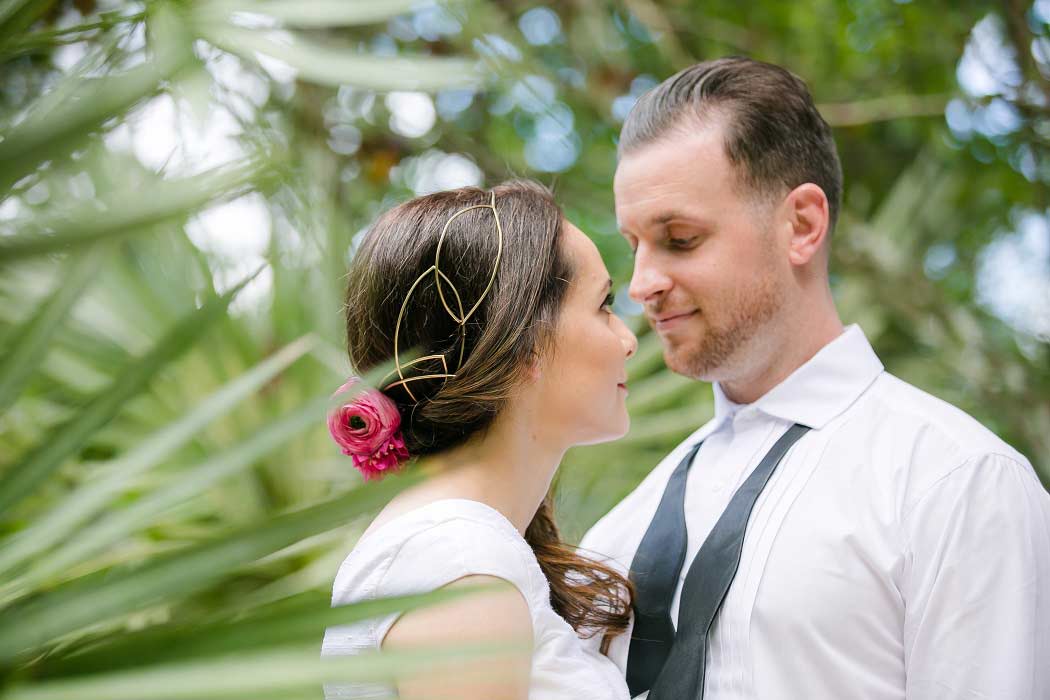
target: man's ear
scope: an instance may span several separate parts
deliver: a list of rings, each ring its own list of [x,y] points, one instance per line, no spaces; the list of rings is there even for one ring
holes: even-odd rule
[[[790,232],[789,261],[796,266],[807,265],[825,246],[829,232],[830,217],[828,200],[822,188],[812,183],[805,183],[795,188],[784,198],[782,210]]]

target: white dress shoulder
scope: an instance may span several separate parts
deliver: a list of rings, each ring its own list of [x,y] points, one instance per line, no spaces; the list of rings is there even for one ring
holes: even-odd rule
[[[461,499],[442,499],[408,512],[387,522],[361,540],[340,567],[333,586],[332,606],[378,598],[432,591],[471,574],[502,578],[517,587],[527,603],[534,628],[529,700],[628,700],[629,694],[623,675],[612,661],[580,641],[572,627],[551,608],[549,586],[532,550],[517,530],[500,512],[480,502]],[[377,650],[400,613],[396,613],[375,619],[325,629],[322,656],[346,655]],[[394,689],[376,686],[326,684],[325,698],[390,697]]]

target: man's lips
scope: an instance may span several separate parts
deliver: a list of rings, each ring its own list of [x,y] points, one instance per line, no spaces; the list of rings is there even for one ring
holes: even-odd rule
[[[650,318],[654,326],[659,330],[663,330],[671,327],[677,323],[695,314],[697,310],[693,310],[685,312],[663,314],[658,316],[651,316]]]

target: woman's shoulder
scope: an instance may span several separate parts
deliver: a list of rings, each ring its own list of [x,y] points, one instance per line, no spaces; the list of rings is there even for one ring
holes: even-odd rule
[[[552,610],[549,585],[531,548],[513,525],[497,511],[480,502],[456,499],[436,501],[393,517],[364,536],[341,566],[333,594],[333,606],[368,599],[433,591],[466,578],[493,577],[511,582],[521,593],[529,609],[533,629],[532,692],[550,698],[615,698],[628,696],[620,673],[607,658],[588,653],[570,626]],[[327,628],[323,648],[323,654],[346,654],[368,648],[377,649],[400,615],[395,613],[359,625]]]
[[[363,599],[423,592],[435,590],[467,576],[491,576],[508,580],[521,590],[530,606],[548,595],[546,581],[531,549],[513,525],[498,511],[480,502],[463,499],[442,499],[416,508],[392,518],[364,536],[340,567],[333,589],[333,604],[337,605]]]

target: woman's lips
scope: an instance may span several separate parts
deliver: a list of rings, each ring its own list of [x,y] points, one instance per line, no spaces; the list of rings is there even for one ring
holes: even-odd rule
[[[696,313],[696,311],[694,310],[684,313],[666,316],[653,320],[653,323],[657,330],[661,331],[670,329],[676,325],[681,323]]]

